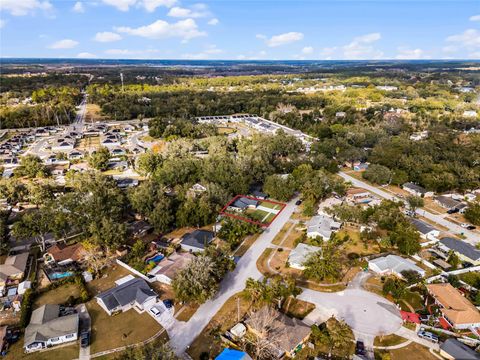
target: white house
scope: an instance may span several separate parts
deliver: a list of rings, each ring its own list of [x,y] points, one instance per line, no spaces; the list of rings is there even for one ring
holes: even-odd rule
[[[133,308],[140,313],[154,305],[157,301],[157,295],[149,286],[145,280],[138,278],[133,278],[121,283],[115,287],[96,296],[97,302],[109,315],[111,315],[116,312],[123,312]]]
[[[427,190],[421,186],[418,185],[410,182],[409,182],[402,185],[402,188],[406,191],[413,195],[423,197],[431,197],[435,194],[432,192]]]
[[[30,323],[25,329],[24,346],[26,352],[33,352],[44,348],[77,340],[78,336],[79,320],[79,313],[62,316],[60,306],[52,304],[48,304],[40,307],[32,312]]]
[[[321,248],[316,246],[308,245],[303,243],[299,243],[296,248],[291,251],[288,258],[288,262],[291,268],[294,268],[300,270],[304,270],[305,268],[304,264],[310,255],[321,250]]]
[[[421,237],[426,240],[438,240],[440,234],[440,230],[437,229],[431,225],[421,220],[413,218],[409,218],[410,223],[415,227],[420,234]]]
[[[368,266],[370,270],[376,273],[381,275],[390,274],[403,278],[401,273],[404,271],[409,271],[413,270],[423,277],[425,276],[425,270],[417,266],[412,260],[406,259],[396,255],[386,255],[388,256],[381,257],[368,261]]]
[[[175,253],[170,256],[166,258],[159,262],[157,266],[151,270],[148,274],[150,276],[155,276],[156,280],[162,283],[169,285],[172,283],[173,279],[178,272],[187,266],[189,262],[193,260],[196,257],[190,253]]]
[[[341,227],[342,223],[336,221],[332,218],[328,216],[324,215],[318,215],[313,217],[307,224],[307,236],[311,238],[321,237],[322,239],[326,241],[330,239],[332,233],[336,231]]]

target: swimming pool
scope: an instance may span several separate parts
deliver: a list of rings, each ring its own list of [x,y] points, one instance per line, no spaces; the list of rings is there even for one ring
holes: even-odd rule
[[[56,280],[60,279],[74,275],[74,272],[70,271],[65,271],[67,272],[56,272],[49,274],[49,278],[52,280]]]
[[[164,257],[164,255],[159,253],[160,254],[157,254],[150,258],[146,259],[146,263],[148,263],[152,262],[157,263],[161,261]]]

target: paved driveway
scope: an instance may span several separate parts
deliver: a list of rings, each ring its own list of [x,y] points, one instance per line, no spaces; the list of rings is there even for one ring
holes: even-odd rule
[[[91,328],[91,320],[87,309],[85,305],[86,304],[82,304],[77,306],[77,310],[79,314],[80,322],[79,336],[82,332],[86,331],[90,332]],[[79,360],[86,360],[90,359],[90,345],[84,348],[83,349],[80,345],[79,356]]]
[[[179,323],[168,332],[170,339],[170,344],[180,356],[200,333],[228,299],[235,294],[244,289],[246,280],[250,277],[255,279],[259,279],[263,276],[258,270],[256,266],[256,261],[289,219],[296,208],[295,203],[299,198],[293,198],[268,228],[263,232],[245,254],[240,259],[234,271],[228,274],[222,282],[219,291],[215,297],[202,305],[198,309],[188,322],[184,323]]]
[[[306,317],[305,321],[311,323],[320,323],[331,317],[332,315],[339,319],[343,319],[352,329],[355,333],[369,337],[376,336],[382,334],[390,334],[395,332],[402,326],[402,321],[398,309],[391,303],[387,300],[377,295],[361,289],[355,288],[347,288],[346,290],[334,293],[328,293],[320,292],[308,289],[304,289],[298,298],[312,303],[316,305],[316,309]]]

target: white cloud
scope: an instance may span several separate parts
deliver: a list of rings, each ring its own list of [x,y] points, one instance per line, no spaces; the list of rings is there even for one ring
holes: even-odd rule
[[[273,36],[269,39],[265,37],[266,36],[259,34],[255,36],[260,39],[264,39],[268,47],[276,47],[288,44],[294,42],[302,40],[304,36],[303,33],[297,32],[287,32],[289,33],[285,33]]]
[[[151,39],[158,39],[176,37],[182,38],[184,40],[188,40],[196,37],[205,36],[205,32],[199,30],[195,20],[191,19],[186,19],[172,24],[162,20],[158,20],[149,25],[143,26],[137,28],[123,27],[116,27],[115,30],[119,32]]]
[[[336,47],[324,47],[320,52],[320,58],[326,60],[331,60],[333,55],[334,55],[338,48]]]
[[[191,8],[173,7],[170,9],[167,15],[171,17],[182,18],[199,18],[206,17],[210,16],[210,12],[208,10],[207,6],[204,4],[198,3],[200,4],[194,4]]]
[[[267,39],[267,36],[263,34],[256,34],[256,38],[258,39],[265,40]]]
[[[159,50],[155,49],[137,50],[121,49],[109,49],[104,51],[105,55],[110,55],[115,57],[130,58],[149,58],[156,57],[159,52]]]
[[[480,13],[479,15],[475,15],[470,17],[469,20],[472,21],[480,21]]]
[[[466,29],[463,33],[450,36],[446,38],[446,41],[454,44],[460,47],[466,48],[468,50],[472,50],[480,47],[480,31],[475,29]]]
[[[135,53],[136,52],[126,49],[107,49],[109,50],[105,50],[104,53],[110,55],[131,55]]]
[[[354,38],[352,42],[344,46],[343,47],[343,52],[344,58],[349,59],[377,59],[383,57],[383,52],[375,48],[372,44],[376,42],[381,39],[381,33],[371,33],[365,35],[359,36]]]
[[[396,50],[398,50],[398,54],[396,55],[396,59],[403,59],[407,60],[420,59],[424,59],[429,58],[422,49],[419,48],[415,49],[403,48],[401,47]]]
[[[110,5],[118,9],[118,10],[126,12],[133,6],[143,7],[146,11],[151,12],[155,11],[157,7],[170,7],[177,3],[177,0],[102,0],[103,3]]]
[[[80,43],[76,41],[71,39],[64,39],[54,43],[49,46],[50,49],[70,49],[75,47]]]
[[[89,59],[90,58],[94,58],[98,57],[94,54],[87,52],[82,52],[78,54],[77,53],[77,58]]]
[[[262,59],[266,57],[267,53],[265,50],[261,50],[263,51],[258,52],[258,54],[251,56],[247,56],[243,54],[238,55],[236,58],[238,60],[257,60]]]
[[[311,54],[314,52],[314,48],[310,46],[309,46],[302,48],[302,53],[306,55],[310,55]]]
[[[85,11],[85,9],[82,2],[78,1],[74,4],[74,5],[72,9],[75,12],[80,13],[84,13]]]
[[[100,42],[112,42],[117,41],[122,39],[122,38],[119,34],[112,32],[99,32],[95,35],[94,39],[95,41]]]
[[[4,27],[6,25],[6,21],[1,19],[0,20],[0,29]]]
[[[442,49],[443,52],[448,53],[453,53],[459,50],[458,49],[457,47],[452,45],[447,45],[449,46],[444,46]]]
[[[29,0],[0,0],[0,11],[6,11],[15,16],[23,16],[32,13],[36,10],[40,10],[47,11],[53,9],[52,5],[49,1]]]
[[[208,25],[210,25],[214,26],[218,24],[219,23],[219,19],[215,18],[212,19],[208,21]]]
[[[480,59],[480,51],[476,51],[478,52],[474,52],[469,54],[469,58],[478,59]]]
[[[203,59],[207,59],[211,58],[211,54],[212,55],[223,53],[223,50],[220,49],[215,46],[217,45],[210,45],[206,47],[206,49],[198,53],[188,53],[181,56],[185,59],[194,59],[198,60]]]

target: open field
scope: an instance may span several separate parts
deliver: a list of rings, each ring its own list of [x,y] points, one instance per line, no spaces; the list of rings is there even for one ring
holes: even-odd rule
[[[78,141],[76,148],[77,149],[81,151],[89,151],[97,149],[101,148],[100,147],[100,138],[98,137],[85,137],[81,139]]]
[[[87,104],[86,106],[85,121],[88,122],[93,122],[105,120],[106,118],[105,116],[101,115],[101,109],[99,105],[95,104]]]
[[[127,311],[114,316],[110,316],[97,304],[96,300],[91,300],[86,304],[92,321],[92,325],[91,352],[93,353],[115,348],[140,342],[146,340],[154,335],[161,330],[161,326],[149,315],[145,313],[139,314],[133,308]]]
[[[217,131],[219,135],[226,135],[234,133],[238,130],[235,129],[230,127],[222,127],[222,126],[217,128]]]
[[[438,360],[438,358],[431,354],[427,348],[416,343],[412,343],[408,345],[399,349],[392,350],[386,351],[375,351],[376,356],[375,357],[376,359],[380,359],[379,354],[390,353],[390,360]]]
[[[94,296],[115,286],[115,281],[123,277],[132,274],[128,270],[118,265],[109,267],[106,271],[103,272],[101,277],[94,280],[88,283],[87,282],[87,287],[93,296]]]

